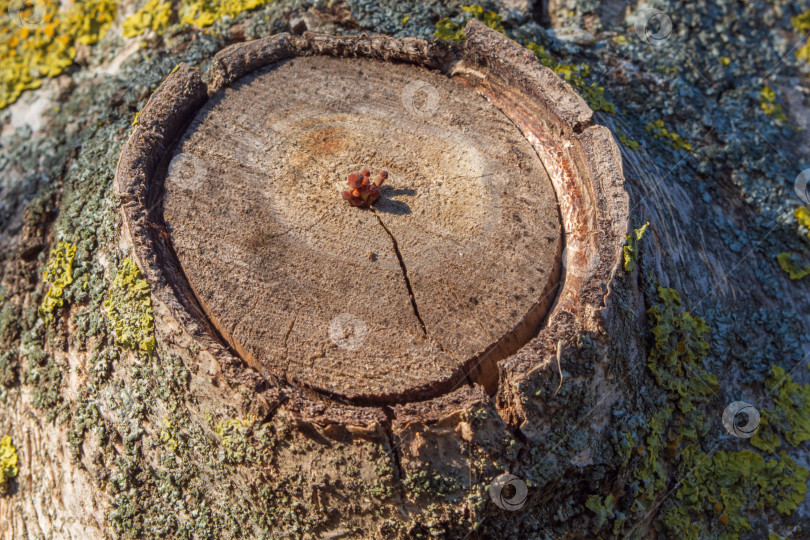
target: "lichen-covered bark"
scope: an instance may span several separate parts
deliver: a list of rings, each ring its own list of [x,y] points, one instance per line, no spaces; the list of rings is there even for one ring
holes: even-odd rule
[[[115,325],[104,305],[133,250],[122,233],[113,178],[120,151],[148,97],[181,61],[205,70],[216,52],[230,44],[308,25],[319,31],[429,37],[442,16],[462,22],[461,4],[354,1],[343,3],[275,2],[215,23],[207,32],[187,26],[146,38],[148,46],[139,50],[114,31],[81,52],[81,63],[3,111],[0,261],[0,437],[10,435],[19,457],[19,473],[0,499],[0,538],[187,537],[191,538],[467,536],[494,537],[662,536],[804,537],[809,509],[800,467],[809,468],[805,436],[810,318],[808,279],[791,281],[777,264],[777,254],[807,250],[807,231],[797,226],[792,181],[807,164],[806,64],[792,54],[803,42],[788,20],[810,6],[788,3],[657,5],[672,17],[675,32],[662,47],[641,41],[613,3],[553,3],[548,10],[557,27],[553,33],[532,22],[531,13],[498,8],[506,33],[522,45],[535,42],[541,59],[585,94],[594,82],[617,111],[594,116],[620,140],[634,228],[649,222],[632,273],[620,268],[611,281],[608,324],[554,340],[553,353],[491,399],[477,393],[435,404],[437,420],[426,424],[409,406],[348,422],[301,422],[300,417],[329,419],[330,407],[291,399],[281,408],[258,379],[241,376],[243,366],[223,364],[193,343],[178,324],[158,325],[154,353],[116,343]],[[43,274],[60,243],[76,247],[71,277],[49,324],[39,312],[51,285]],[[766,421],[756,439],[730,438],[720,423],[723,407],[739,398],[757,405]],[[506,470],[527,481],[530,497],[522,511],[510,512],[494,507],[486,491],[493,478]],[[764,86],[773,89],[786,116],[784,121],[760,100]],[[42,109],[42,120],[26,127],[25,113]],[[519,365],[534,351],[526,349],[508,361]],[[59,109],[36,105],[39,98],[52,99]],[[156,306],[155,320],[172,319]]]

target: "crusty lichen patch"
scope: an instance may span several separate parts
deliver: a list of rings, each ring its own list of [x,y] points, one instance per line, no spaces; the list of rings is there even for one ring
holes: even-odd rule
[[[0,109],[16,101],[24,90],[40,87],[44,78],[56,76],[72,63],[76,55],[76,45],[90,45],[101,39],[114,20],[117,4],[112,0],[76,0],[68,10],[61,10],[59,0],[39,0],[35,2],[24,2],[8,0],[0,0],[0,11],[4,16],[0,18]]]
[[[504,34],[505,30],[502,24],[503,19],[501,15],[493,11],[484,11],[483,7],[479,5],[468,5],[462,7],[462,13],[455,19],[448,17],[444,17],[436,23],[435,37],[450,41],[463,41],[467,39],[464,30],[464,26],[467,20],[471,18],[475,18],[481,21],[490,28]]]
[[[799,280],[810,275],[810,265],[801,266],[796,262],[796,258],[794,254],[787,252],[782,252],[777,255],[777,261],[781,269],[788,274],[791,280]],[[794,211],[794,215],[800,227],[800,231],[803,233],[810,230],[810,210],[804,206],[800,206]],[[810,232],[805,235],[810,239]]]
[[[702,366],[710,350],[708,340],[710,330],[706,322],[684,310],[677,290],[658,286],[659,302],[648,310],[654,341],[647,362],[658,384],[666,391],[667,401],[649,417],[647,435],[643,443],[628,431],[617,440],[617,451],[628,464],[638,455],[637,460],[630,469],[626,493],[630,495],[629,516],[616,510],[598,495],[591,495],[586,504],[602,525],[611,520],[614,535],[630,535],[627,517],[639,519],[658,505],[661,510],[658,520],[669,536],[689,539],[708,538],[739,538],[742,533],[753,531],[750,518],[770,509],[784,515],[790,515],[805,498],[809,472],[784,452],[770,459],[750,450],[728,452],[706,442],[711,423],[702,407],[718,390],[718,379]],[[777,365],[766,385],[773,397],[776,409],[762,411],[762,424],[751,444],[773,455],[780,442],[780,435],[794,447],[810,438],[810,385],[800,386]],[[670,471],[676,471],[678,480],[674,493],[666,490]]]
[[[649,225],[649,221],[642,226],[642,227],[635,229],[631,234],[627,236],[625,244],[623,248],[624,266],[625,271],[632,272],[635,267],[639,252],[638,242],[642,239]]]
[[[678,134],[667,129],[663,120],[659,119],[655,121],[648,123],[646,127],[646,130],[652,133],[653,138],[666,140],[673,149],[680,150],[689,151],[693,149],[691,144]]]
[[[10,480],[16,477],[18,473],[18,455],[10,437],[5,435],[0,441],[0,494],[7,490]]]
[[[796,31],[798,33],[803,36],[810,34],[810,10],[808,10],[790,19],[792,25]],[[795,53],[796,58],[810,61],[810,38],[805,44],[805,45],[798,49]]]
[[[158,0],[149,0],[141,9],[127,18],[122,25],[122,31],[125,38],[133,37],[141,35],[148,30],[152,30],[158,33],[164,32],[169,26],[172,13],[171,3]]]
[[[772,376],[766,380],[766,386],[776,408],[770,409],[762,409],[759,429],[751,440],[752,445],[760,449],[773,453],[780,445],[780,434],[790,445],[795,447],[806,441],[810,440],[810,384],[800,385],[796,383],[791,375],[787,374],[781,366],[776,365],[772,367]]]
[[[225,17],[233,17],[242,12],[266,5],[271,0],[188,0],[179,4],[176,19],[180,26],[191,25],[199,27],[206,27]],[[149,29],[161,36],[170,26],[175,12],[171,2],[163,2],[159,0],[149,0],[141,9],[127,18],[123,23],[123,37],[133,37],[141,35]]]
[[[77,246],[64,242],[59,242],[56,247],[51,250],[50,258],[43,276],[43,281],[51,285],[38,311],[39,315],[47,324],[53,320],[55,310],[64,305],[64,288],[73,283],[73,263],[76,253]]]
[[[248,433],[255,421],[256,420],[249,416],[243,419],[238,418],[220,421],[215,427],[215,431],[222,439],[225,456],[229,462],[236,464],[245,462],[247,460],[255,460],[255,454],[251,452],[252,448],[248,445],[247,438]]]
[[[154,319],[151,306],[150,288],[134,261],[130,259],[125,259],[112,284],[108,300],[103,304],[112,323],[116,343],[119,347],[151,353],[155,349],[154,326]]]
[[[721,530],[721,538],[738,538],[743,531],[753,531],[745,513],[753,511],[760,512],[769,508],[786,515],[794,511],[804,498],[807,488],[808,471],[794,462],[786,453],[782,452],[779,458],[768,460],[749,450],[732,453],[718,451],[713,456],[700,451],[697,446],[691,445],[683,449],[678,470],[682,480],[675,496],[677,503],[668,505],[663,514],[662,522],[671,534],[690,540],[713,536],[712,531]]]
[[[596,83],[587,84],[586,80],[590,75],[590,67],[586,64],[566,64],[554,58],[543,46],[533,42],[527,42],[526,47],[534,53],[543,65],[551,69],[557,74],[563,78],[578,91],[591,109],[609,113],[615,113],[615,107],[605,96],[605,89]]]
[[[717,378],[702,367],[701,359],[709,351],[709,345],[705,338],[710,329],[702,318],[693,316],[682,308],[680,296],[675,289],[659,287],[658,292],[661,303],[655,305],[648,311],[654,339],[654,344],[648,359],[648,365],[659,385],[665,388],[678,397],[678,406],[682,413],[688,413],[694,406],[696,401],[705,401],[706,397],[718,391]]]

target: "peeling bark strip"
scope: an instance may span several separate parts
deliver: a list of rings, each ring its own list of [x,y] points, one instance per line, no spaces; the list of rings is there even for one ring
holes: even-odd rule
[[[608,130],[592,124],[592,114],[582,99],[524,48],[473,20],[467,25],[465,45],[383,37],[341,37],[307,34],[300,38],[284,34],[227,48],[216,56],[204,84],[196,71],[182,66],[165,81],[141,113],[139,123],[123,151],[115,177],[123,200],[124,220],[143,271],[152,286],[158,316],[172,317],[223,365],[226,376],[246,382],[272,404],[286,399],[301,418],[371,427],[386,420],[376,405],[422,400],[391,412],[407,411],[407,418],[434,419],[487,398],[467,386],[458,387],[465,377],[497,394],[499,413],[514,426],[523,420],[519,397],[513,394],[519,381],[554,355],[557,341],[585,331],[602,333],[611,323],[609,284],[620,260],[621,245],[628,230],[628,207],[619,151]],[[465,343],[431,334],[441,328],[439,311],[431,321],[432,302],[416,297],[425,289],[419,282],[419,261],[408,245],[409,236],[396,227],[404,216],[394,213],[379,216],[402,251],[390,270],[401,273],[405,267],[412,293],[429,338],[425,345],[437,349],[435,358],[454,359],[429,383],[353,392],[345,385],[329,386],[340,371],[333,371],[319,382],[317,370],[302,370],[293,358],[281,358],[283,369],[256,356],[255,343],[261,342],[261,330],[241,320],[220,320],[212,303],[227,301],[221,293],[202,289],[200,277],[188,274],[204,266],[206,251],[199,252],[206,231],[184,230],[191,214],[181,216],[182,186],[173,186],[169,160],[195,148],[193,144],[184,147],[178,137],[209,98],[184,142],[193,137],[208,115],[242,87],[286,65],[285,60],[297,57],[312,57],[313,65],[329,66],[328,57],[359,59],[345,62],[395,62],[428,68],[449,78],[446,82],[482,95],[507,117],[503,132],[515,131],[536,154],[556,193],[564,236],[563,268],[553,262],[534,286],[532,308],[525,307],[493,343],[470,356],[442,343]],[[302,322],[298,317],[278,326],[285,354]],[[310,165],[343,182],[335,163],[315,163],[318,153],[309,153]],[[364,232],[372,215],[346,207],[338,195],[334,202],[342,211],[355,210]],[[279,239],[291,232],[288,228],[262,232],[265,238]],[[249,165],[236,163],[240,178],[256,174]],[[247,111],[242,111],[245,133],[256,135]],[[164,212],[170,229],[166,231],[162,213],[163,181],[168,173]],[[287,251],[273,254],[281,265],[296,253]],[[335,366],[351,366],[348,355]],[[307,225],[310,232],[320,230],[318,222]],[[286,151],[300,154],[300,142]],[[375,163],[354,163],[346,165],[378,167]],[[241,317],[248,317],[251,306],[245,305]],[[470,323],[462,310],[457,321]],[[214,174],[226,178],[227,170],[214,170]],[[189,178],[193,168],[176,178]],[[272,301],[272,295],[255,301]],[[220,148],[225,159],[229,149]],[[186,199],[199,204],[203,199]]]

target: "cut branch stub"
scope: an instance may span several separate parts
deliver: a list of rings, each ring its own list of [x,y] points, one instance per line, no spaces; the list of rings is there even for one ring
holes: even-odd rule
[[[177,147],[165,178],[164,219],[183,271],[212,322],[248,362],[290,382],[358,402],[389,403],[429,398],[463,384],[473,363],[508,334],[524,343],[538,330],[553,297],[547,293],[556,282],[561,249],[559,214],[553,189],[537,154],[515,126],[484,98],[438,73],[414,65],[315,56],[288,60],[247,76],[206,103]],[[341,196],[348,174],[366,167],[391,173],[379,201],[371,212],[344,204]]]
[[[476,23],[469,24],[466,45],[375,37],[279,36],[231,47],[215,57],[205,99],[199,74],[183,65],[152,97],[122,155],[116,177],[124,202],[125,220],[154,294],[195,338],[221,358],[236,354],[281,392],[308,392],[365,407],[437,399],[450,391],[478,397],[458,387],[476,383],[495,393],[499,380],[519,377],[533,367],[518,350],[533,338],[531,357],[543,359],[554,329],[542,325],[558,316],[565,333],[596,323],[627,226],[627,205],[616,144],[591,122],[590,111],[578,96],[523,48]],[[341,196],[348,174],[364,168],[389,171],[380,200],[370,210],[349,206]]]

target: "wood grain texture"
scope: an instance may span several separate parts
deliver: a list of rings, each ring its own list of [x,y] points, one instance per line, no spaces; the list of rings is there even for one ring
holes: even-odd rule
[[[560,220],[553,188],[536,152],[509,119],[482,97],[437,72],[410,65],[384,63],[372,60],[305,57],[274,64],[213,95],[189,127],[166,171],[164,217],[177,257],[200,303],[223,336],[251,365],[289,381],[359,403],[378,404],[430,398],[460,385],[484,354],[509,335],[516,344],[512,352],[536,333],[549,305],[549,282],[556,280],[561,248]],[[390,172],[381,200],[373,211],[349,207],[339,196],[349,173],[363,167]]]

